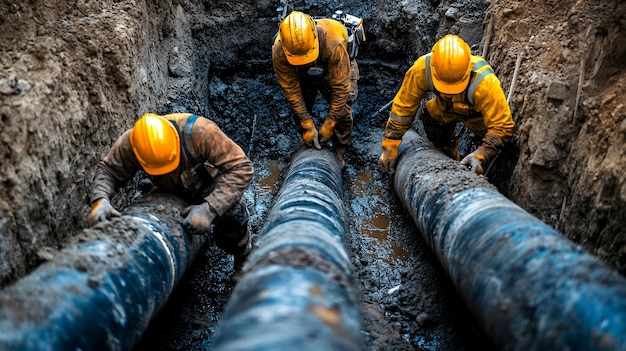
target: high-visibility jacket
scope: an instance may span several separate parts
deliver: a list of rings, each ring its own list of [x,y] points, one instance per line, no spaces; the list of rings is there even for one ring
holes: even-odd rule
[[[329,102],[329,109],[328,116],[335,121],[341,120],[344,113],[351,82],[350,65],[350,60],[347,49],[348,41],[347,32],[344,25],[335,19],[320,19],[316,21],[319,36],[320,54],[314,65],[325,69],[326,76],[323,82],[331,88],[331,98]],[[298,66],[293,66],[288,62],[283,50],[283,46],[278,35],[272,47],[272,56],[274,70],[285,97],[294,113],[300,120],[310,118],[303,98],[300,79],[307,79],[305,75],[298,73]]]
[[[253,173],[253,165],[241,148],[231,139],[212,121],[206,118],[198,118],[193,127],[193,132],[186,139],[186,145],[193,157],[204,162],[205,167],[213,180],[209,182],[205,179],[201,179],[199,174],[194,170],[193,165],[181,147],[180,163],[174,171],[163,175],[155,176],[148,175],[153,184],[161,189],[190,198],[205,194],[208,186],[213,190],[204,198],[218,215],[222,215],[238,202],[251,181]],[[130,141],[130,129],[117,140],[108,153],[100,162],[97,167],[93,186],[90,193],[90,203],[102,198],[108,198],[115,193],[118,188],[126,183],[142,168],[132,149]],[[178,129],[182,131],[190,114],[184,113],[178,113],[162,116],[178,125]],[[184,137],[181,132],[180,138]]]
[[[462,93],[454,95],[448,100],[440,97],[433,86],[430,71],[430,54],[419,57],[406,73],[401,87],[395,96],[386,128],[386,137],[392,139],[401,139],[407,129],[411,127],[420,104],[428,92],[434,92],[438,95],[426,105],[432,117],[441,123],[462,122],[471,130],[481,136],[488,134],[498,137],[502,143],[507,142],[514,132],[515,125],[511,115],[510,109],[499,81],[489,64],[481,57],[472,55],[470,61],[473,68],[468,86]]]

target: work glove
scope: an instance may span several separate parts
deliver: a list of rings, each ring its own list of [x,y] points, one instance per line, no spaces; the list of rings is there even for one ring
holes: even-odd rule
[[[91,207],[92,209],[87,218],[88,226],[92,227],[98,223],[106,221],[114,217],[120,217],[121,215],[118,211],[113,208],[108,199],[104,198],[101,198],[92,203]]]
[[[470,170],[479,174],[483,174],[483,166],[486,166],[498,153],[503,144],[500,138],[493,134],[487,133],[482,140],[482,144],[473,152],[465,157],[461,162],[461,164],[467,166]]]
[[[477,150],[471,153],[461,160],[461,164],[467,166],[471,171],[481,175],[483,172],[482,164],[478,157],[478,156],[477,152],[480,150]]]
[[[308,119],[300,120],[301,126],[304,130],[302,134],[302,138],[304,142],[307,146],[312,147],[319,150],[321,149],[318,139],[318,133],[316,129],[312,119]]]
[[[182,224],[185,229],[189,234],[198,235],[211,231],[212,221],[217,217],[217,213],[213,210],[207,202],[203,202],[202,204],[189,206],[184,209],[180,215],[184,218]]]
[[[401,139],[397,140],[396,139],[382,138],[382,144],[383,152],[380,157],[379,163],[379,167],[381,171],[386,172],[390,174],[394,174],[398,156],[398,148],[401,143]]]
[[[320,143],[324,143],[330,139],[332,137],[335,125],[336,125],[336,121],[335,121],[329,117],[326,117],[324,122],[321,127],[319,133],[319,141]]]

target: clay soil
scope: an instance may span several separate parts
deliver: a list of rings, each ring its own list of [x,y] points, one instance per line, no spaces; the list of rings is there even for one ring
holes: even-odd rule
[[[486,173],[486,178],[511,200],[608,263],[622,274],[626,273],[626,111],[622,97],[626,91],[626,1],[519,1],[515,0],[471,1],[303,1],[288,2],[290,7],[318,16],[330,16],[336,9],[364,18],[367,40],[359,53],[359,96],[354,108],[355,129],[342,176],[348,227],[346,242],[358,287],[365,345],[368,350],[489,350],[493,348],[398,200],[389,178],[378,170],[378,157],[388,109],[378,112],[397,92],[405,71],[445,33],[458,34],[491,63],[510,102],[517,129],[513,138]],[[89,0],[7,1],[0,1],[0,143],[0,288],[11,284],[51,258],[86,227],[87,195],[94,167],[116,139],[144,113],[191,112],[211,118],[246,151],[255,164],[254,180],[245,195],[250,209],[252,235],[260,232],[289,164],[291,154],[301,142],[292,125],[290,112],[271,69],[271,44],[277,29],[278,1],[125,0],[102,2]],[[210,243],[203,251],[133,350],[208,350],[233,286],[230,280],[233,260]],[[136,200],[137,178],[112,200],[121,211]],[[315,109],[316,123],[320,125],[326,106],[319,98]],[[471,151],[462,143],[462,154]]]

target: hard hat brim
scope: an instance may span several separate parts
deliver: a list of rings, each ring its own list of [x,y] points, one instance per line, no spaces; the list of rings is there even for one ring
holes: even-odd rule
[[[465,75],[461,81],[454,83],[448,83],[438,79],[435,67],[431,63],[432,78],[433,84],[436,90],[442,93],[451,95],[458,94],[462,92],[467,88],[470,78],[469,72]]]
[[[288,62],[292,65],[303,65],[308,64],[314,61],[318,58],[319,54],[319,44],[317,39],[315,44],[310,51],[303,55],[296,55],[290,54],[283,46],[284,52]]]
[[[157,176],[166,174],[171,172],[175,170],[178,166],[180,161],[180,157],[177,157],[177,160],[166,166],[158,167],[153,168],[145,166],[142,167],[144,171],[148,174],[152,176]]]
[[[467,87],[469,80],[469,76],[468,79],[461,81],[457,83],[451,84],[443,82],[433,79],[433,84],[436,90],[442,93],[447,94],[453,95],[458,94],[464,91]]]

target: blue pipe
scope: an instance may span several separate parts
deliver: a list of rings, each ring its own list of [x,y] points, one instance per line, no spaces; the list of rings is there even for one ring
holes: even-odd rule
[[[203,236],[194,236],[191,241],[183,232],[178,214],[185,204],[170,194],[153,194],[140,203],[126,210],[124,216],[83,231],[67,246],[33,272],[0,291],[0,350],[126,350],[132,347],[153,317],[164,304],[206,240]],[[164,207],[149,205],[158,197]]]
[[[295,154],[292,164],[253,251],[243,268],[244,275],[234,290],[219,324],[213,347],[215,351],[251,350],[362,350],[361,325],[355,293],[351,283],[351,265],[344,247],[345,224],[341,192],[341,167],[332,153],[327,150],[318,151],[309,149]]]
[[[505,350],[626,350],[626,279],[600,259],[590,254],[503,196],[483,177],[478,176],[432,148],[431,144],[412,130],[404,135],[394,181],[395,190],[467,305],[484,330],[499,348]]]

